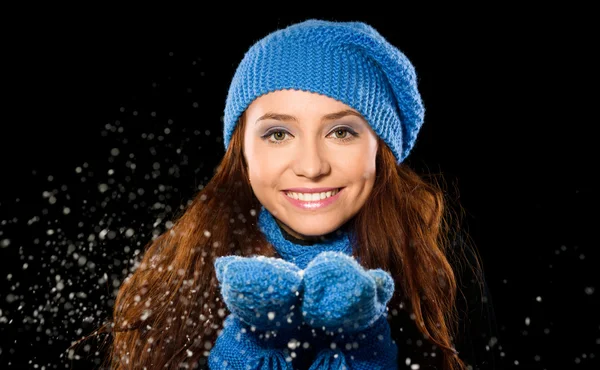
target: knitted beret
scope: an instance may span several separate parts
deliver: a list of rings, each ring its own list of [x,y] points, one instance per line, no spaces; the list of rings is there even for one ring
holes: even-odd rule
[[[424,118],[424,107],[417,86],[417,79],[414,67],[405,55],[388,41],[371,26],[362,22],[338,22],[314,19],[310,19],[273,32],[258,41],[248,49],[236,70],[229,87],[224,114],[224,143],[226,151],[233,132],[240,116],[255,99],[269,92],[286,89],[292,89],[318,93],[335,99],[351,107],[363,115],[374,131],[391,149],[399,163],[405,159],[413,147]]]

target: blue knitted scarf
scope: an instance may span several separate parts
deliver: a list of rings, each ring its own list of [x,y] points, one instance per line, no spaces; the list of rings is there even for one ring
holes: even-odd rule
[[[259,228],[267,240],[284,260],[293,263],[302,269],[306,268],[307,264],[318,254],[325,251],[331,251],[342,252],[348,255],[352,255],[352,248],[349,238],[349,233],[345,225],[333,232],[321,237],[320,241],[312,243],[307,243],[292,236],[279,226],[274,217],[264,206],[261,206],[258,221]]]

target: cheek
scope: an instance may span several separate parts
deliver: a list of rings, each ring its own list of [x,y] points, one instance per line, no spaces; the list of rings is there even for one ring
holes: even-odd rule
[[[253,185],[268,184],[274,182],[272,181],[276,176],[276,163],[273,162],[273,158],[265,152],[248,150],[246,153],[246,159],[248,175]]]
[[[261,154],[257,149],[256,145],[253,140],[250,134],[247,133],[245,137],[244,146],[244,156],[248,170],[248,174],[251,178],[257,176],[256,171],[262,167],[259,165],[262,161]]]
[[[376,170],[376,154],[377,148],[366,146],[358,150],[346,153],[338,164],[338,168],[343,168],[350,178],[352,178],[356,181],[368,181],[374,179]]]
[[[281,150],[276,150],[265,145],[260,138],[251,136],[255,134],[249,134],[245,139],[244,154],[247,166],[249,176],[252,182],[257,184],[261,183],[268,184],[273,183],[275,179],[279,176],[282,170],[288,165],[289,155],[285,152]]]

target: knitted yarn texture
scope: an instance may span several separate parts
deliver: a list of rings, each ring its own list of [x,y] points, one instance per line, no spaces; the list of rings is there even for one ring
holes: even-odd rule
[[[232,313],[225,320],[223,330],[209,356],[210,369],[291,369],[292,348],[301,361],[311,360],[309,369],[397,369],[397,346],[392,340],[385,312],[386,305],[393,293],[394,283],[390,275],[381,269],[364,270],[352,256],[347,232],[335,233],[328,239],[312,245],[299,245],[285,239],[272,214],[262,206],[258,219],[259,228],[283,259],[263,256],[224,256],[216,260],[215,267],[224,301]],[[300,344],[305,343],[315,350],[310,359]]]
[[[301,90],[321,94],[335,99],[351,107],[363,115],[374,131],[391,149],[399,163],[405,159],[413,148],[424,119],[424,106],[418,88],[415,68],[403,52],[390,43],[373,27],[362,22],[339,22],[310,19],[270,33],[250,47],[237,67],[229,88],[226,100],[223,134],[225,150],[227,150],[233,132],[242,113],[256,98],[273,91],[285,89]]]
[[[342,230],[338,230],[330,235],[328,239],[317,242],[312,245],[299,245],[286,239],[283,235],[280,227],[277,223],[273,215],[262,205],[258,217],[258,227],[264,235],[267,240],[284,260],[291,262],[301,269],[305,269],[309,262],[320,253],[326,251],[334,251],[343,253],[347,255],[352,255],[352,248],[349,237],[349,233]]]

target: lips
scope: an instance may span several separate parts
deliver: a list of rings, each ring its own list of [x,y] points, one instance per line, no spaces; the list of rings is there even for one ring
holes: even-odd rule
[[[344,187],[331,187],[311,188],[305,188],[300,187],[296,188],[292,188],[281,190],[284,192],[308,193],[318,193],[344,189],[342,188]]]
[[[301,209],[313,211],[331,206],[340,198],[340,194],[342,193],[344,188],[341,188],[336,194],[331,196],[327,198],[316,200],[306,201],[292,198],[283,192],[283,197],[287,199],[291,204]],[[337,188],[333,188],[334,190]]]
[[[286,192],[282,192],[285,193],[283,194],[291,198],[295,199],[297,198],[293,195],[297,195],[299,199],[297,200],[306,201],[315,201],[323,199],[327,199],[326,198],[322,198],[320,197],[324,194],[329,195],[329,197],[334,196],[341,190],[335,189],[330,191],[325,192],[307,193]],[[312,199],[315,195],[318,199],[312,200]]]

